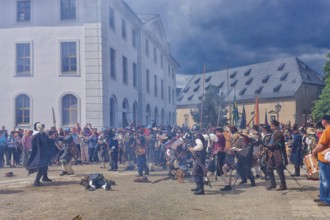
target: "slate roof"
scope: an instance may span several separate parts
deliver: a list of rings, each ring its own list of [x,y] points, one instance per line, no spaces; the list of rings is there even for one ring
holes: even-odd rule
[[[296,57],[291,57],[272,61],[233,68],[226,70],[222,70],[213,72],[205,73],[205,83],[204,85],[205,91],[212,86],[219,86],[219,94],[223,93],[227,100],[233,101],[236,94],[236,100],[239,102],[253,101],[257,94],[260,99],[283,98],[289,98],[295,95],[299,87],[303,84],[311,84],[313,85],[324,86],[323,77],[316,72]],[[177,97],[177,106],[194,105],[200,103],[200,98],[202,95],[203,73],[194,75],[186,86]],[[228,93],[228,85],[229,87],[229,96]]]

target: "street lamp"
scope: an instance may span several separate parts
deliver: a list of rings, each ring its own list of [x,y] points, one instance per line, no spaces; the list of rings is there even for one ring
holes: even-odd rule
[[[277,114],[277,121],[279,121],[279,112],[281,111],[281,107],[282,107],[279,102],[275,105],[275,110]]]

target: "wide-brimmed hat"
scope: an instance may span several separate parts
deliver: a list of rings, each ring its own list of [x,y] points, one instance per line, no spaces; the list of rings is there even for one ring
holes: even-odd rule
[[[308,129],[307,127],[306,133],[309,134],[315,134],[315,129],[311,127],[309,127]]]

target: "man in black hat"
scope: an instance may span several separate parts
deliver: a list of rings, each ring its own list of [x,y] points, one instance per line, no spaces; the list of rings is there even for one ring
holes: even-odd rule
[[[316,148],[312,151],[312,155],[317,156],[320,173],[320,199],[316,199],[313,201],[317,202],[321,202],[317,205],[322,206],[330,206],[330,168],[329,170],[330,165],[330,161],[327,161],[324,156],[325,156],[325,152],[324,151],[330,148],[330,115],[327,114],[322,117],[322,122],[321,120],[322,125],[325,129],[322,134]]]

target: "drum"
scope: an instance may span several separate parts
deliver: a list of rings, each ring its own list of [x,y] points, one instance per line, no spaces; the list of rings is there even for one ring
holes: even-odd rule
[[[313,154],[310,154],[304,157],[304,163],[307,169],[308,173],[308,178],[314,180],[318,180],[319,178],[319,170],[318,163],[316,158],[311,155]]]

